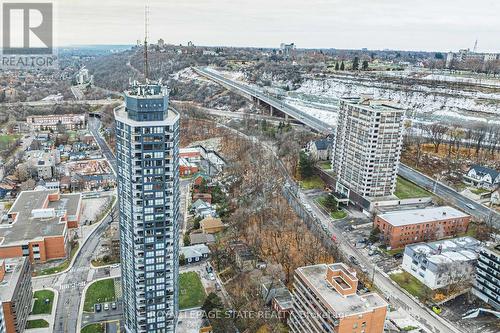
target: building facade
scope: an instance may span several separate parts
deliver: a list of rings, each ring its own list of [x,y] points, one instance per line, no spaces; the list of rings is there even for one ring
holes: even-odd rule
[[[476,269],[476,278],[473,285],[472,292],[481,299],[492,306],[498,311],[500,311],[500,243],[492,246],[483,247],[480,252]]]
[[[322,264],[298,268],[295,272],[292,295],[293,307],[288,322],[291,333],[321,333],[325,332],[348,333],[384,333],[384,326],[388,305],[386,301],[376,293],[369,293],[361,295],[357,293],[358,280],[356,276],[356,272],[342,263],[329,264]]]
[[[168,90],[160,84],[149,83],[147,84],[135,84],[125,94],[125,106],[115,109],[116,129],[116,153],[118,169],[119,214],[120,232],[120,245],[122,268],[122,285],[124,305],[124,324],[126,331],[131,333],[152,332],[175,332],[178,313],[178,269],[179,247],[178,243],[179,225],[179,113],[169,108]]]
[[[31,116],[27,117],[27,122],[34,130],[38,131],[42,131],[57,130],[61,126],[67,130],[71,130],[82,129],[86,127],[86,118],[85,114],[67,114],[63,115],[47,115]]]
[[[449,206],[436,207],[397,211],[384,213],[376,216],[374,222],[374,227],[379,229],[382,240],[393,249],[397,249],[413,243],[436,240],[466,232],[469,224],[471,220],[471,216]]]
[[[446,287],[453,284],[459,284],[465,288],[471,282],[480,247],[480,242],[474,238],[468,237],[459,237],[461,238],[449,239],[428,243],[419,243],[406,246],[405,249],[402,264],[402,268],[428,287],[433,290]]]
[[[333,143],[332,156],[332,168],[337,181],[336,192],[348,198],[350,190],[363,197],[369,198],[390,196],[394,193],[402,145],[402,136],[404,111],[388,101],[374,100],[366,96],[358,98],[341,99],[337,128]]]
[[[5,260],[0,260],[0,301],[1,305],[0,312],[0,332],[5,333],[15,333],[24,332],[28,316],[31,311],[32,305],[32,295],[33,297],[31,278],[31,266],[30,261],[26,258],[22,257],[18,258]]]

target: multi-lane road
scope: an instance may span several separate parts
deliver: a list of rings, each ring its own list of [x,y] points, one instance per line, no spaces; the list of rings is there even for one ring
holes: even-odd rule
[[[478,219],[494,225],[498,228],[500,228],[500,214],[493,210],[462,195],[444,184],[421,173],[403,164],[400,164],[398,174],[404,178],[409,180],[426,189],[438,196],[442,198]]]

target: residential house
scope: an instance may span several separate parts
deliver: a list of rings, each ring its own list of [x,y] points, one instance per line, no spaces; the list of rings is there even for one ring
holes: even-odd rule
[[[204,244],[208,244],[215,243],[215,236],[211,234],[207,234],[200,232],[193,232],[191,233],[190,234],[190,243],[191,245]]]
[[[309,153],[312,160],[317,161],[325,161],[330,159],[331,158],[331,154],[332,146],[333,141],[329,139],[322,139],[318,140],[314,140],[309,142],[306,148]]]
[[[191,263],[198,262],[209,257],[210,252],[209,247],[203,244],[195,244],[197,245],[192,245],[188,246],[180,247],[180,255],[183,255],[187,263]]]
[[[203,233],[210,234],[218,233],[219,232],[223,231],[225,227],[220,218],[216,218],[211,216],[209,216],[200,221],[200,227]]]
[[[500,205],[500,186],[499,186],[491,193],[490,202],[493,205]]]
[[[500,185],[500,172],[496,170],[486,167],[479,165],[472,165],[467,172],[463,177],[465,183],[472,185],[479,188],[492,189]]]
[[[180,158],[179,161],[179,168],[180,176],[183,177],[189,176],[195,174],[199,171],[198,165],[192,162],[191,162],[184,158]]]
[[[259,259],[247,245],[242,243],[232,244],[231,248],[234,254],[236,264],[239,269],[243,271],[249,271],[254,269]]]
[[[209,193],[193,193],[192,198],[193,201],[201,200],[206,203],[211,204],[212,199],[212,195]]]

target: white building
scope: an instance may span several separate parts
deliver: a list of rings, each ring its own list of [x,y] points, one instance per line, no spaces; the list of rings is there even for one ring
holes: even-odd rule
[[[477,266],[476,275],[472,291],[479,298],[492,306],[498,311],[500,311],[500,244],[496,244],[489,246],[483,247],[480,252]]]
[[[486,167],[479,165],[473,165],[464,176],[464,182],[479,188],[492,189],[500,184],[500,173],[496,170]]]
[[[419,243],[406,246],[403,259],[402,268],[428,287],[433,290],[445,287],[454,283],[460,283],[466,286],[466,283],[472,281],[474,273],[474,266],[477,260],[481,244],[478,240],[470,237],[459,237],[461,238],[448,239],[427,243]]]
[[[349,198],[350,190],[363,197],[370,198],[391,196],[395,192],[398,167],[401,153],[404,111],[390,101],[374,100],[369,96],[362,96],[358,98],[346,98],[340,100],[340,109],[337,128],[333,143],[332,156],[332,168],[337,181],[336,191]]]
[[[195,244],[197,245],[185,246],[180,248],[180,255],[183,255],[187,263],[193,263],[198,262],[209,257],[210,252],[209,247],[204,244]]]

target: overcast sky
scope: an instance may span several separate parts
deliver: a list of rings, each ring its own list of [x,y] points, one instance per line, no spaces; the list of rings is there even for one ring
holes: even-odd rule
[[[150,12],[150,41],[155,42],[161,37],[168,43],[178,44],[193,41],[195,45],[277,47],[282,42],[295,42],[298,48],[348,48],[391,49],[439,51],[457,50],[461,48],[473,48],[474,42],[478,38],[478,51],[500,51],[500,0],[149,0]],[[56,40],[58,45],[104,44],[132,44],[144,37],[144,10],[145,0],[56,0]]]

